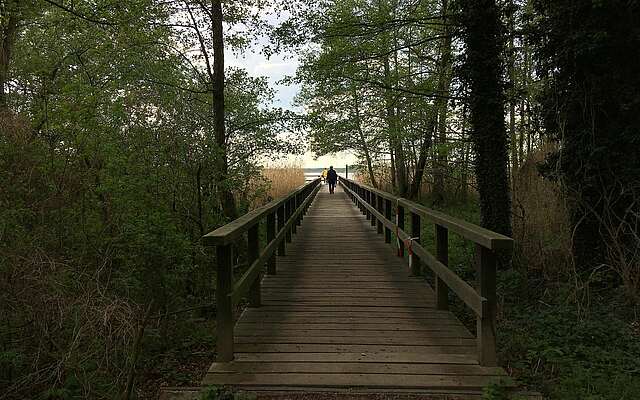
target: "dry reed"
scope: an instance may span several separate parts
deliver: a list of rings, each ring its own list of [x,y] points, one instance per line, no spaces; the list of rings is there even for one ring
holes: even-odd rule
[[[304,169],[299,165],[292,164],[278,167],[274,167],[264,168],[262,172],[263,177],[269,184],[262,199],[268,201],[284,196],[289,193],[301,185],[305,183]]]
[[[513,236],[516,242],[515,260],[527,268],[539,270],[548,275],[555,275],[561,272],[563,267],[571,266],[571,245],[569,216],[563,194],[559,185],[544,178],[538,172],[537,165],[542,161],[548,153],[554,150],[553,145],[549,144],[531,153],[515,174],[513,196]]]

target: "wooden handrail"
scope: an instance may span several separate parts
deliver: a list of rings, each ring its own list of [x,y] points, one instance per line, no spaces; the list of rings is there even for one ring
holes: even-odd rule
[[[449,290],[453,291],[463,302],[473,310],[477,318],[478,359],[481,365],[490,366],[496,365],[495,323],[496,315],[496,251],[507,251],[513,249],[513,239],[459,219],[447,215],[402,198],[342,177],[339,181],[351,199],[371,221],[371,225],[378,227],[377,231],[380,235],[384,229],[385,242],[390,243],[392,232],[397,236],[397,255],[403,257],[408,246],[412,274],[416,275],[420,273],[420,265],[423,264],[430,268],[436,277],[435,284],[437,309],[448,310],[448,296]],[[476,289],[448,268],[448,233],[449,229],[476,244]],[[436,257],[427,251],[421,242],[421,221],[422,217],[431,221],[436,227]],[[411,233],[406,232],[405,223],[405,211],[409,211],[411,223]],[[395,215],[395,222],[391,219]]]
[[[265,205],[249,212],[229,223],[213,231],[208,233],[202,237],[204,245],[216,245],[233,243],[238,238],[267,215],[277,209],[295,196],[299,194],[304,190],[318,184],[321,178],[318,178],[300,186],[288,194]]]
[[[280,256],[285,254],[285,242],[291,242],[291,234],[295,232],[304,215],[320,188],[319,178],[301,186],[282,198],[271,202],[203,236],[202,240],[205,245],[216,247],[217,261],[216,299],[217,344],[218,361],[232,361],[234,357],[234,341],[233,337],[234,323],[233,312],[238,302],[245,296],[249,299],[249,307],[259,307],[261,303],[261,276],[266,264],[268,274],[276,274],[276,250]],[[233,277],[233,245],[245,232],[247,235],[249,267],[235,284]],[[260,223],[266,219],[266,244],[263,250],[260,249],[259,231]]]
[[[406,199],[354,181],[346,178],[341,178],[341,181],[349,182],[362,188],[383,198],[402,205],[408,210],[420,215],[432,221],[436,224],[447,228],[465,238],[492,250],[511,250],[513,247],[513,239],[479,226],[432,209]]]

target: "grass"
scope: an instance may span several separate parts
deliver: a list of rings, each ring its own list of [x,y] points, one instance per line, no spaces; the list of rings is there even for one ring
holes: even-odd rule
[[[299,165],[293,164],[274,167],[264,168],[262,172],[262,179],[264,185],[258,185],[258,192],[254,205],[257,206],[268,203],[268,202],[286,195],[301,185],[305,183],[304,169]]]

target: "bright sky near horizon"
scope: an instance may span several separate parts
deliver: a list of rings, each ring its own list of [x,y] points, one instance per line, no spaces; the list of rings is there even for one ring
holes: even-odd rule
[[[258,47],[254,47],[241,54],[235,54],[230,51],[225,52],[225,62],[227,66],[244,68],[252,76],[263,76],[267,78],[270,84],[276,91],[274,106],[290,110],[301,112],[302,108],[293,106],[293,100],[299,89],[298,85],[284,85],[277,83],[285,77],[294,75],[299,64],[297,56],[291,53],[274,55],[268,59],[260,52]],[[358,161],[353,154],[344,152],[333,155],[328,155],[315,159],[313,153],[308,152],[301,156],[289,156],[281,162],[291,164],[301,164],[304,168],[327,167],[331,165],[341,167],[347,164],[353,164]]]

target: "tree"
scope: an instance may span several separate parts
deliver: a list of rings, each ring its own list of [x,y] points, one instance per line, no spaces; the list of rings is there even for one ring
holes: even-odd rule
[[[462,32],[465,44],[465,64],[463,74],[469,89],[469,105],[471,129],[471,137],[476,156],[475,169],[478,188],[481,213],[481,225],[486,228],[505,235],[511,236],[511,203],[508,173],[508,145],[504,117],[504,102],[503,68],[501,57],[503,50],[503,29],[500,19],[500,11],[495,0],[460,1]]]
[[[576,267],[588,271],[601,264],[609,262],[607,254],[613,244],[619,244],[631,262],[637,249],[640,178],[640,103],[639,99],[640,85],[640,58],[635,56],[640,45],[640,6],[635,2],[620,1],[594,2],[548,1],[536,1],[536,9],[542,17],[537,27],[538,57],[541,75],[547,79],[548,85],[542,96],[547,132],[551,138],[560,142],[560,149],[550,156],[543,168],[545,175],[562,183],[570,200],[570,216],[573,229],[573,253]]]

